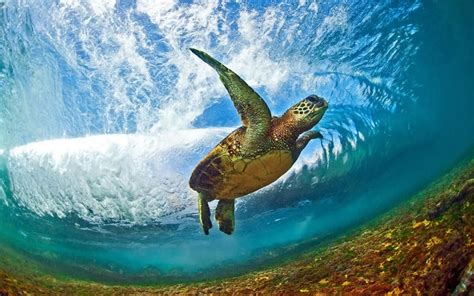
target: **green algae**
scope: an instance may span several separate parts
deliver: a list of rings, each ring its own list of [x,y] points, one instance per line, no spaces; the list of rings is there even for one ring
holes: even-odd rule
[[[349,293],[354,295],[379,294],[397,295],[406,293],[415,294],[445,295],[453,292],[463,295],[471,288],[474,247],[474,193],[465,188],[474,176],[474,158],[464,162],[398,207],[376,219],[344,234],[330,242],[314,245],[297,254],[264,269],[237,277],[212,281],[174,285],[146,286],[114,286],[90,282],[54,275],[53,268],[46,267],[18,252],[4,247],[0,247],[0,295],[57,294],[99,294],[103,295],[160,293],[171,294],[233,294],[280,294]],[[467,192],[459,198],[463,190]],[[298,251],[300,246],[293,246]]]

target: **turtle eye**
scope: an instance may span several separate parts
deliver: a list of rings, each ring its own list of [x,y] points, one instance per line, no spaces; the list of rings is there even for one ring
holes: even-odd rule
[[[317,106],[315,107],[320,107],[324,105],[324,100],[321,98],[315,95],[310,95],[312,96],[308,96],[306,99],[313,104]]]

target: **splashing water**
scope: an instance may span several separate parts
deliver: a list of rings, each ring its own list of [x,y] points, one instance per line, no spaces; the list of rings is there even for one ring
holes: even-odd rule
[[[466,87],[456,87],[469,63],[435,64],[425,59],[430,55],[445,58],[437,40],[430,39],[429,12],[438,8],[415,1],[389,2],[270,1],[261,4],[226,1],[94,1],[90,0],[12,1],[4,2],[0,10],[1,29],[0,58],[0,200],[1,242],[15,246],[46,261],[61,262],[61,268],[95,265],[134,275],[155,270],[159,277],[206,276],[235,272],[252,267],[252,262],[277,257],[289,246],[330,236],[377,215],[405,198],[451,165],[473,144],[471,106]],[[318,127],[325,138],[311,143],[291,170],[275,183],[237,201],[237,232],[231,238],[215,231],[208,238],[201,235],[196,215],[196,193],[188,188],[187,180],[195,164],[222,138],[241,123],[215,72],[189,53],[189,46],[206,50],[234,70],[264,97],[274,115],[280,115],[295,102],[314,92],[330,101],[330,107]],[[105,279],[100,272],[88,276]],[[446,12],[444,25],[453,16]],[[457,72],[456,81],[448,74]],[[442,31],[437,36],[450,36]]]

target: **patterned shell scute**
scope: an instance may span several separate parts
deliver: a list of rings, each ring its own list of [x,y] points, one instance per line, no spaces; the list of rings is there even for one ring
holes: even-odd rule
[[[248,194],[261,188],[275,181],[289,169],[293,163],[291,151],[277,148],[274,150],[271,148],[264,150],[261,155],[254,155],[250,156],[242,155],[238,130],[237,133],[232,133],[211,151],[198,165],[191,176],[190,185],[194,190],[205,193],[211,198],[222,199],[233,199]]]

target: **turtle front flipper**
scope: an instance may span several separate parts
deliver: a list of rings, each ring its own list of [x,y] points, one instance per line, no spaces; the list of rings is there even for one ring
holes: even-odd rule
[[[208,235],[209,233],[209,229],[212,228],[212,225],[210,217],[210,210],[208,202],[212,201],[206,197],[203,193],[199,193],[198,198],[198,202],[199,220],[205,234]]]
[[[229,235],[234,231],[235,222],[234,215],[234,208],[235,200],[231,199],[233,200],[219,200],[216,210],[216,212],[215,217],[218,222],[220,231],[221,231]]]
[[[262,142],[271,126],[271,122],[272,118],[270,110],[264,100],[241,78],[235,73],[203,51],[192,48],[189,49],[201,59],[217,71],[221,80],[228,92],[241,118],[243,126],[247,127],[244,145],[246,148],[253,149]]]
[[[318,131],[311,130],[304,133],[297,139],[294,153],[295,159],[299,156],[303,149],[306,147],[310,140],[319,138],[322,139],[323,137],[319,131]]]

